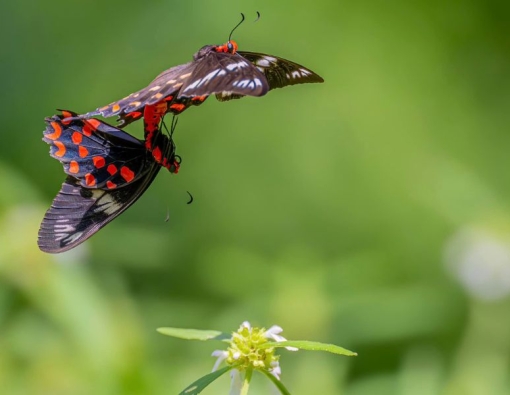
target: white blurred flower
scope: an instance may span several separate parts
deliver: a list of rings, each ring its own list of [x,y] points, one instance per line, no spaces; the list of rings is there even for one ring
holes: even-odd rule
[[[483,300],[495,300],[503,298],[510,294],[510,244],[490,233],[479,229],[467,229],[459,230],[447,243],[445,249],[445,260],[448,268],[471,295]]]

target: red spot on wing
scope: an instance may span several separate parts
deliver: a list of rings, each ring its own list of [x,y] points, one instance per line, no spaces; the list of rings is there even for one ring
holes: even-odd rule
[[[75,161],[71,161],[69,165],[69,172],[73,173],[75,174],[79,172],[79,164]]]
[[[104,157],[99,156],[95,156],[94,158],[93,156],[93,162],[95,167],[99,169],[105,166],[105,161]]]
[[[87,119],[87,123],[91,125],[95,131],[96,130],[97,130],[101,124],[102,123],[98,120],[93,118],[88,120]]]
[[[130,169],[126,166],[122,166],[120,170],[120,173],[122,177],[126,182],[130,182],[134,179],[135,173]]]
[[[59,141],[55,141],[54,144],[58,149],[58,151],[53,154],[58,157],[63,157],[65,154],[66,153],[66,149],[63,143]]]
[[[71,123],[71,120],[65,120],[66,118],[70,118],[74,116],[74,114],[68,111],[63,110],[62,113],[63,119],[61,120],[62,124],[67,125]]]
[[[118,171],[117,167],[113,164],[109,164],[107,168],[107,172],[111,175],[117,174],[115,173]]]
[[[142,113],[137,111],[135,112],[131,112],[126,115],[126,118],[130,118],[134,120],[135,120],[139,119],[142,115]]]
[[[82,131],[82,132],[85,136],[89,137],[93,134],[92,133],[93,128],[87,123],[83,126]]]
[[[184,104],[179,103],[175,103],[170,106],[170,109],[175,111],[178,112],[182,112],[186,107],[186,105]]]
[[[87,148],[83,146],[79,146],[79,156],[82,158],[86,157],[89,153],[88,149]]]
[[[201,102],[205,101],[205,98],[206,100],[208,96],[206,95],[202,95],[204,96],[194,96],[192,99],[193,102]]]
[[[82,134],[78,132],[74,132],[72,135],[72,139],[73,143],[77,145],[81,143],[83,138]]]
[[[116,188],[117,185],[111,181],[108,180],[106,183],[107,188],[111,189]]]
[[[92,174],[88,173],[84,176],[86,185],[90,187],[94,187],[96,184],[96,179]]]
[[[52,134],[48,134],[44,136],[47,138],[53,140],[55,140],[59,138],[61,134],[62,130],[62,128],[60,124],[54,121],[50,123],[50,124],[54,131]]]

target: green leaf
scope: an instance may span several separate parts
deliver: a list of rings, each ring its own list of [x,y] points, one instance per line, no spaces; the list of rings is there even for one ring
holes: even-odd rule
[[[273,383],[283,395],[290,395],[290,393],[283,384],[283,383],[270,373],[268,371],[264,370],[258,370],[260,371],[266,375]]]
[[[202,377],[194,382],[183,390],[179,395],[194,395],[198,394],[210,384],[219,377],[233,368],[232,366],[226,366],[226,367],[208,374]]]
[[[191,329],[179,328],[163,327],[156,330],[163,335],[189,340],[200,340],[204,341],[209,340],[225,340],[231,338],[231,334],[221,333],[223,332],[212,330],[203,330]]]
[[[278,347],[294,347],[299,349],[315,351],[324,351],[336,354],[350,356],[357,356],[357,353],[351,351],[341,347],[331,344],[327,344],[318,342],[306,341],[285,341],[281,342],[269,342],[264,344],[260,346],[261,348]]]

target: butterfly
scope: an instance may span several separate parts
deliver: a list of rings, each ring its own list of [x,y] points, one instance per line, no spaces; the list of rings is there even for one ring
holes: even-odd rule
[[[226,101],[240,98],[244,96],[263,96],[270,90],[296,84],[324,82],[323,78],[307,68],[291,61],[275,56],[252,52],[238,51],[238,44],[230,39],[223,45],[206,45],[195,53],[191,62],[173,67],[159,74],[148,86],[121,99],[79,116],[86,119],[97,116],[110,117],[118,115],[119,127],[123,127],[143,116],[144,107],[158,103],[166,104],[167,112],[179,114],[191,106],[202,104],[209,95],[215,94],[218,101]]]
[[[175,153],[175,143],[159,130],[152,133],[150,140],[152,152],[146,149],[146,141],[140,140],[121,130],[97,119],[75,119],[68,122],[64,119],[74,118],[78,114],[63,110],[61,115],[56,115],[45,120],[46,124],[43,140],[50,145],[50,155],[61,162],[67,177],[51,206],[47,211],[41,224],[38,237],[38,245],[42,251],[50,253],[59,253],[73,248],[86,240],[132,205],[148,188],[161,168],[165,167],[172,173],[177,173],[179,169],[180,159]],[[172,126],[172,133],[175,127],[175,122]]]

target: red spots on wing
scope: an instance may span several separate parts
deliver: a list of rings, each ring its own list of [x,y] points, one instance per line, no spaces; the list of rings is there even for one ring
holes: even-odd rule
[[[67,125],[71,123],[71,120],[65,120],[65,119],[73,117],[76,114],[74,114],[69,111],[63,110],[62,113],[63,119],[61,120],[62,124]]]
[[[84,177],[86,185],[89,187],[94,187],[96,184],[96,179],[92,174],[88,173],[84,176]]]
[[[55,141],[54,144],[58,149],[57,152],[54,153],[54,155],[58,157],[62,157],[65,155],[66,151],[66,149],[63,143],[59,141]]]
[[[52,140],[55,140],[59,138],[61,134],[62,130],[62,128],[60,124],[54,121],[50,123],[50,124],[54,131],[54,132],[50,134],[46,134],[45,137]]]
[[[135,173],[130,169],[126,166],[122,166],[120,170],[121,177],[127,182],[131,182],[134,179]]]
[[[104,157],[98,156],[96,156],[92,158],[94,166],[99,169],[105,166],[105,161]]]
[[[82,132],[85,136],[90,137],[92,134],[93,129],[92,126],[87,123],[83,126],[82,131]]]
[[[170,109],[175,111],[178,112],[182,112],[186,107],[186,105],[185,104],[175,103],[170,106]]]
[[[132,120],[136,120],[140,118],[142,115],[142,113],[137,111],[135,112],[131,112],[127,114],[126,113],[126,118],[131,118]]]
[[[161,163],[162,157],[162,153],[159,147],[156,147],[152,152],[152,154],[157,163]]]
[[[71,137],[74,144],[78,145],[79,144],[82,142],[82,138],[83,138],[82,134],[78,132],[74,132]]]
[[[195,96],[192,98],[192,102],[199,102],[201,103],[206,100],[208,96],[206,95],[202,95],[204,96]]]
[[[172,101],[174,97],[173,95],[170,95],[166,97],[162,100],[166,102]]]
[[[86,136],[89,137],[91,136],[93,131],[97,130],[101,124],[100,120],[94,119],[90,119],[85,121],[84,120],[84,125],[82,129],[82,133]]]
[[[69,172],[75,174],[79,172],[79,164],[75,161],[71,161],[69,164]]]
[[[112,111],[115,112],[116,112],[120,111],[120,105],[118,104],[116,104],[112,106]]]
[[[88,149],[87,148],[83,146],[79,146],[78,152],[79,150],[79,155],[81,158],[85,158],[89,153]]]
[[[109,189],[113,189],[117,187],[117,185],[111,181],[107,181],[106,184],[107,188]]]
[[[107,172],[111,175],[112,175],[116,174],[118,170],[116,166],[113,164],[109,164],[107,168]]]

